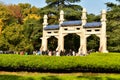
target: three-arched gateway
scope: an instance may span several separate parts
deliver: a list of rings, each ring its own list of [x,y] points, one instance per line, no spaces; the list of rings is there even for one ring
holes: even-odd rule
[[[87,45],[86,47],[87,42],[87,38],[93,34],[94,34],[100,38],[100,42],[99,51],[105,53],[107,53],[108,52],[106,46],[107,48],[106,35],[106,11],[104,10],[102,10],[101,17],[102,15],[101,20],[101,22],[87,22],[86,19],[87,19],[86,14],[86,10],[85,7],[82,11],[82,15],[81,20],[68,21],[64,21],[64,13],[61,9],[60,14],[59,24],[57,25],[48,25],[47,20],[47,18],[48,20],[47,15],[44,15],[43,31],[43,35],[41,39],[42,39],[42,45],[40,49],[43,51],[45,51],[49,48],[47,48],[48,42],[48,37],[49,39],[52,35],[53,36],[58,39],[58,45],[56,49],[56,50],[60,51],[59,52],[64,50],[64,37],[67,35],[72,33],[73,35],[74,33],[77,34],[79,37],[80,35],[80,41],[79,39],[80,46],[78,50],[78,53],[87,54]]]

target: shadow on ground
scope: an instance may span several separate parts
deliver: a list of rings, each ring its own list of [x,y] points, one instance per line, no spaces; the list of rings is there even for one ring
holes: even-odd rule
[[[10,75],[0,75],[0,80],[69,80],[66,75],[66,78],[64,75],[64,78],[62,78],[59,76],[41,76],[37,78],[35,76],[33,77],[28,77],[24,76],[26,77],[22,76]],[[70,80],[120,80],[120,78],[115,78],[105,77],[101,77],[87,76],[77,76],[73,78],[72,76]]]
[[[30,77],[26,78],[21,76],[11,75],[0,75],[0,80],[34,80],[34,79]]]
[[[77,79],[81,80],[79,79],[86,80],[120,80],[120,78],[116,78],[106,77],[100,77],[88,76],[78,76]]]
[[[35,79],[34,77],[25,77],[13,75],[0,75],[0,80],[61,80],[59,76],[59,78],[56,76],[46,76]]]

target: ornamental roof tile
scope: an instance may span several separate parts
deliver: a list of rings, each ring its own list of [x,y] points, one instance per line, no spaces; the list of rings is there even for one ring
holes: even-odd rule
[[[61,24],[62,27],[67,26],[78,26],[82,24],[82,21],[80,20],[75,20],[73,21],[66,21]]]
[[[45,27],[44,30],[58,30],[59,29],[59,25],[49,25]]]
[[[101,22],[91,22],[87,23],[82,27],[87,28],[95,28],[93,27],[97,28],[95,27],[101,27],[102,23],[101,25]]]
[[[78,26],[82,24],[83,23],[79,20],[74,20],[76,21],[66,21],[61,24],[61,27],[74,26]],[[88,23],[87,23],[82,27],[87,28],[94,28],[101,27],[102,23],[101,25],[101,22],[90,22]],[[58,30],[60,26],[58,25],[49,25],[45,27],[44,30]]]

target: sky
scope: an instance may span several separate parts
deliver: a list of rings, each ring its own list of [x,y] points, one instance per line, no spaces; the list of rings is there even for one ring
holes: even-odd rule
[[[80,1],[82,2],[76,4],[83,6],[81,7],[83,7],[87,9],[87,13],[89,14],[92,13],[97,15],[100,14],[101,10],[103,9],[107,10],[107,8],[105,4],[106,2],[110,2],[117,3],[116,0],[82,0]],[[29,3],[33,6],[39,7],[40,8],[46,6],[45,0],[0,0],[2,2],[5,4],[12,4],[25,3]]]

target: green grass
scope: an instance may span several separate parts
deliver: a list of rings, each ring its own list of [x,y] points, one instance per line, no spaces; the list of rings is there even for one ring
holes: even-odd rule
[[[55,73],[37,73],[33,72],[35,73],[32,73],[28,72],[30,73],[26,72],[9,72],[5,73],[7,72],[2,73],[4,72],[0,73],[0,80],[120,80],[120,74],[109,74],[101,73],[103,74],[99,73],[65,73],[67,74],[63,73],[59,74]]]

